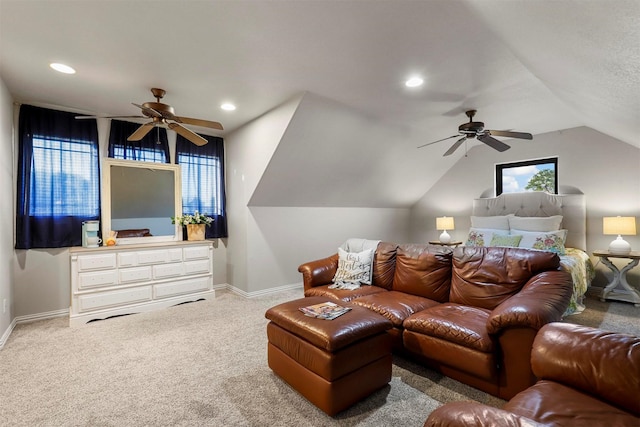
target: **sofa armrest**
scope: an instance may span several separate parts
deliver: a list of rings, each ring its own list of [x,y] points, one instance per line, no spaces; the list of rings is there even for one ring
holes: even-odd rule
[[[514,427],[530,427],[543,425],[532,420],[501,409],[496,408],[475,402],[451,402],[439,407],[430,414],[423,427],[448,427],[471,426]]]
[[[561,383],[565,385],[599,397],[640,417],[640,400],[637,395],[640,388],[640,378],[638,374],[640,365],[640,338],[626,334],[609,332],[593,328],[567,323],[551,323],[541,328],[534,341],[531,359],[533,372],[538,378]]]
[[[561,320],[562,316],[568,307],[573,290],[573,283],[570,274],[564,271],[554,270],[540,273],[532,277],[519,292],[498,305],[492,312],[487,323],[487,329],[490,334],[498,334],[501,330],[512,327],[519,328],[526,327],[538,330],[547,323]]]
[[[329,257],[305,263],[299,266],[298,270],[303,276],[304,291],[314,287],[331,283],[338,267],[338,254],[335,254]]]

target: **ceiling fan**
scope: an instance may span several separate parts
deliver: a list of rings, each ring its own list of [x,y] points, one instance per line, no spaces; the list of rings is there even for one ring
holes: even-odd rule
[[[126,139],[129,141],[139,141],[156,126],[163,126],[173,130],[193,143],[199,146],[207,144],[208,141],[204,138],[185,127],[184,124],[211,128],[223,131],[223,126],[218,122],[192,118],[176,116],[172,106],[159,102],[164,96],[167,91],[157,88],[152,88],[151,91],[157,102],[146,102],[141,105],[135,103],[131,103],[141,109],[143,116],[112,116],[108,117],[88,116],[77,116],[76,119],[101,118],[150,118],[151,121],[142,125],[131,135]]]
[[[485,129],[483,122],[474,122],[473,118],[477,111],[475,110],[469,110],[465,112],[470,121],[459,126],[458,130],[458,134],[419,146],[420,148],[450,139],[462,136],[445,152],[443,156],[448,156],[454,153],[467,138],[475,138],[494,149],[501,152],[508,150],[510,146],[492,137],[497,136],[533,140],[531,133],[493,130]]]

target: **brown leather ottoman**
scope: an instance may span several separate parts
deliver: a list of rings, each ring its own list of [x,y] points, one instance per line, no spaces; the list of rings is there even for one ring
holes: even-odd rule
[[[340,305],[349,305],[352,310],[333,320],[326,320],[305,316],[298,308],[329,301],[327,297],[309,297],[284,303],[269,309],[264,316],[271,321],[267,326],[268,344],[268,363],[270,368],[287,383],[324,412],[332,416],[361,400],[388,383],[391,379],[392,360],[391,351],[391,338],[385,331],[392,327],[392,323],[385,318],[365,308],[339,302]]]

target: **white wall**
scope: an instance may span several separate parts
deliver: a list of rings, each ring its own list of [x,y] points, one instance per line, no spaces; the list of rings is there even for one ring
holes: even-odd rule
[[[533,141],[515,140],[506,141],[513,148],[501,154],[485,146],[475,146],[470,150],[467,157],[462,157],[422,198],[411,210],[411,238],[419,242],[437,238],[439,232],[435,230],[435,217],[446,215],[455,217],[456,229],[448,233],[455,239],[464,241],[470,224],[469,220],[473,199],[479,197],[486,190],[494,187],[494,176],[495,164],[523,160],[558,156],[559,185],[577,187],[585,194],[587,213],[587,250],[606,249],[615,236],[602,236],[602,216],[636,216],[640,221],[640,149],[586,127],[581,127],[534,136]],[[598,265],[595,286],[603,286],[611,275],[606,267]],[[640,269],[635,269],[629,277],[630,284],[640,285]],[[625,236],[635,250],[640,250],[640,236]],[[621,266],[629,261],[623,260],[615,263]],[[445,141],[443,149],[450,141]]]
[[[240,291],[249,292],[247,271],[249,267],[248,258],[248,230],[249,218],[248,203],[258,183],[286,129],[300,101],[301,96],[288,101],[268,112],[232,133],[225,138],[228,231],[227,262],[226,274],[228,283]]]
[[[13,274],[12,263],[14,251],[13,246],[13,207],[15,198],[13,191],[13,155],[12,151],[13,145],[12,141],[13,135],[13,103],[12,98],[4,82],[0,78],[0,200],[4,201],[0,206],[0,348],[3,344],[10,329],[14,311]],[[6,310],[3,302],[6,300]]]
[[[331,255],[347,238],[356,237],[394,241],[406,241],[409,216],[409,208],[361,207],[344,207],[344,203],[338,204],[332,194],[342,192],[341,179],[354,179],[361,182],[386,176],[381,169],[365,167],[358,176],[352,176],[353,169],[331,168],[309,148],[311,134],[314,145],[323,140],[317,133],[325,129],[324,137],[327,144],[334,137],[344,141],[370,131],[371,121],[363,119],[361,115],[339,106],[340,126],[336,120],[336,105],[316,96],[303,94],[262,116],[227,137],[228,211],[230,228],[228,253],[229,265],[227,277],[230,284],[240,291],[252,296],[271,288],[301,283],[301,277],[296,268],[302,263]],[[326,183],[310,182],[306,174],[312,168],[333,175]],[[263,185],[265,176],[278,179],[278,185]],[[317,205],[308,206],[309,195],[316,198]],[[347,182],[350,192],[358,182]],[[359,206],[363,201],[350,200],[355,206]],[[306,156],[304,164],[299,156]],[[330,115],[334,120],[325,120]],[[310,166],[301,169],[301,164]],[[288,204],[282,207],[283,199]]]
[[[302,282],[301,276],[297,269],[300,264],[329,256],[337,252],[338,246],[348,239],[354,237],[403,243],[407,241],[410,210],[403,208],[381,208],[285,207],[251,207],[247,233],[248,275],[248,292],[255,292],[273,287]]]

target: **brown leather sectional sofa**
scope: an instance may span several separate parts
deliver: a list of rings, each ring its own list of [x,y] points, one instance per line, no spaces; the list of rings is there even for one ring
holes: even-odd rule
[[[406,353],[450,377],[507,400],[536,382],[530,362],[532,344],[538,330],[547,323],[560,320],[568,304],[573,289],[570,274],[559,270],[559,257],[553,253],[514,248],[482,247],[460,247],[452,250],[445,247],[422,244],[399,244],[380,242],[377,247],[374,258],[372,284],[351,290],[329,288],[338,266],[338,254],[301,265],[298,270],[303,274],[305,296],[322,296],[350,302],[381,314],[394,324],[388,333],[392,335],[394,351]]]
[[[535,425],[584,427],[601,426],[640,426],[640,338],[629,335],[609,332],[587,327],[562,323],[551,323],[541,328],[533,343],[532,360],[533,371],[539,379],[536,384],[518,394],[500,409],[473,402],[454,402],[446,404],[432,412],[425,423],[425,427],[474,426],[510,427]]]

